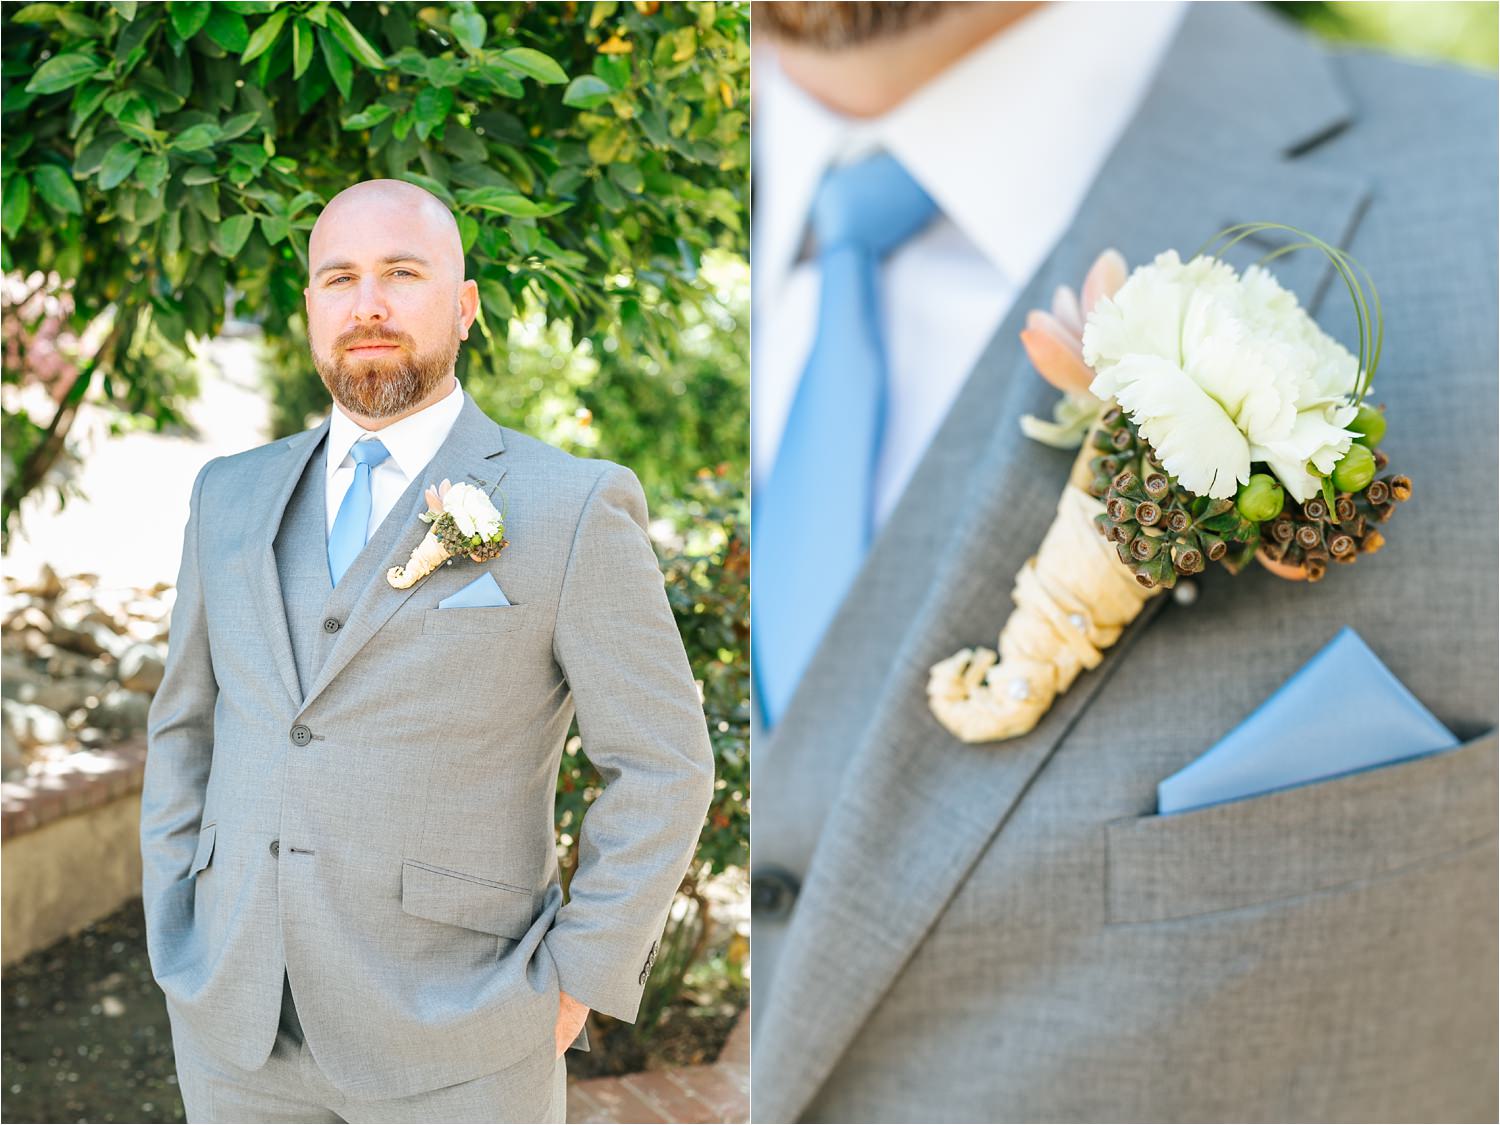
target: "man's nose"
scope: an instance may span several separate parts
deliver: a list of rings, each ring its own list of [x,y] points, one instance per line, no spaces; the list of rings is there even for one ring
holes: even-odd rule
[[[388,318],[388,308],[378,281],[374,279],[364,279],[359,282],[356,302],[353,312],[354,318],[361,323],[373,323],[382,322]]]

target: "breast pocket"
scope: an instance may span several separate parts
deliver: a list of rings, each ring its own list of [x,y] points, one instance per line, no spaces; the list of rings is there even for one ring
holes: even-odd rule
[[[534,617],[527,605],[512,604],[504,606],[461,607],[430,609],[423,614],[423,634],[428,635],[459,634],[496,634],[513,632]]]
[[[1153,922],[1227,910],[1324,891],[1400,872],[1461,852],[1496,836],[1496,732],[1491,732],[1454,749],[1409,761],[1185,813],[1124,819],[1107,824],[1106,921],[1112,924]]]

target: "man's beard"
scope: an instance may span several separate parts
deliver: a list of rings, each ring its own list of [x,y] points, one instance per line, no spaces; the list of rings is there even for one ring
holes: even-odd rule
[[[457,320],[448,343],[422,355],[412,355],[410,338],[403,334],[374,330],[350,331],[335,341],[329,356],[320,356],[315,348],[310,348],[315,367],[334,401],[352,413],[375,420],[401,414],[429,396],[453,370],[461,341]],[[403,351],[363,358],[349,358],[346,349],[358,344],[387,341],[401,345]]]
[[[831,51],[857,46],[876,39],[898,36],[912,29],[930,24],[942,14],[943,4],[934,2],[879,2],[875,0],[852,0],[845,2],[783,0],[775,3],[756,2],[752,7],[752,22],[758,31],[763,28],[772,39],[818,49]]]

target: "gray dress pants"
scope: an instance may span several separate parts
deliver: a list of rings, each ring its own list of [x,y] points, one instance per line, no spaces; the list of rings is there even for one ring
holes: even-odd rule
[[[471,1080],[396,1099],[374,1101],[349,1099],[327,1081],[304,1039],[287,977],[284,973],[281,1022],[268,1062],[257,1071],[243,1070],[210,1054],[194,1041],[190,1031],[173,1020],[172,1030],[179,1085],[189,1123],[316,1122],[486,1122],[564,1122],[566,1109],[566,1064],[555,1056],[552,1045],[501,1070]]]

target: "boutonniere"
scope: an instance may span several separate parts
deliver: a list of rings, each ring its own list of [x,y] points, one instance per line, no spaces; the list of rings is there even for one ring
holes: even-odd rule
[[[484,491],[466,483],[451,484],[446,478],[437,486],[428,486],[424,494],[429,509],[417,518],[432,525],[405,565],[390,568],[387,572],[388,583],[398,589],[409,588],[430,574],[449,559],[462,554],[477,562],[482,562],[497,556],[506,545],[503,518]]]
[[[1344,252],[1282,223],[1257,223],[1228,228],[1185,263],[1170,249],[1130,274],[1120,254],[1107,250],[1089,272],[1080,298],[1060,287],[1050,312],[1032,311],[1021,341],[1040,374],[1065,393],[1051,421],[1022,418],[1023,433],[1057,447],[1082,446],[1041,547],[1014,578],[1014,609],[999,635],[998,651],[966,648],[931,668],[927,690],[930,708],[947,729],[967,743],[1006,739],[1029,732],[1081,671],[1095,667],[1149,599],[1175,587],[1179,601],[1190,602],[1196,589],[1184,579],[1217,562],[1236,575],[1253,559],[1279,578],[1318,582],[1334,564],[1350,564],[1384,545],[1382,527],[1413,489],[1409,477],[1391,473],[1378,444],[1387,429],[1384,413],[1366,404],[1384,340],[1379,298],[1366,272]],[[1259,262],[1239,274],[1220,257],[1241,240],[1268,229],[1289,232],[1299,239],[1263,258],[1312,247],[1326,255],[1349,290],[1358,323],[1358,356],[1326,334]]]

